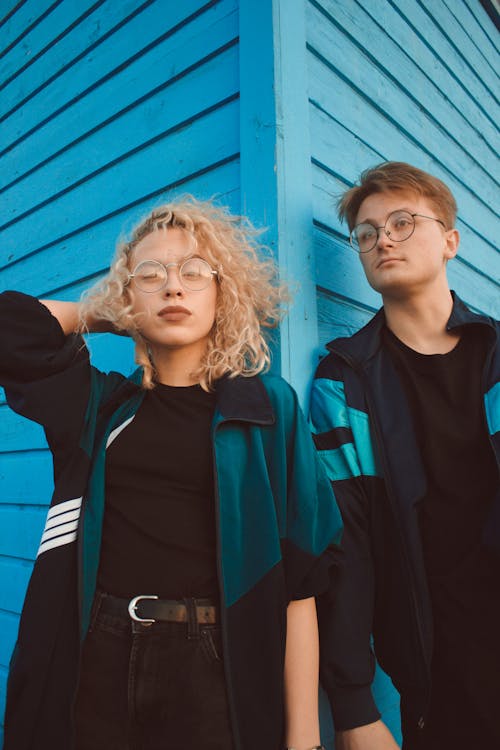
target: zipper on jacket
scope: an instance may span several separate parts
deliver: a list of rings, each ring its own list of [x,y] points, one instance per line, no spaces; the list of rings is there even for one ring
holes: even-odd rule
[[[417,636],[429,686],[429,694],[428,705],[430,697],[431,675],[430,662],[427,655],[423,633],[414,574],[404,541],[404,535],[397,510],[396,497],[391,480],[377,416],[373,407],[370,390],[364,370],[348,355],[341,351],[332,348],[331,350],[347,363],[361,378],[364,383],[369,415],[372,421],[377,440],[377,444],[384,470],[384,480],[389,500],[393,509],[393,513],[399,534],[402,553],[410,586],[411,597],[417,629]],[[423,729],[423,716],[419,720],[419,728],[421,721]]]
[[[214,496],[216,527],[217,559],[217,572],[219,587],[220,615],[221,625],[221,632],[223,648],[223,662],[227,693],[235,750],[241,750],[242,746],[240,736],[240,732],[237,720],[237,715],[234,700],[230,667],[229,652],[227,634],[227,627],[222,568],[222,554],[220,514],[220,498],[215,445],[216,433],[220,424],[213,428],[212,447],[212,456],[214,475]]]
[[[385,451],[382,447],[382,443],[380,430],[374,409],[370,402],[370,398],[367,391],[367,396],[368,410],[373,423],[374,428],[380,449],[381,458],[384,468],[384,481],[393,510],[400,538],[402,552],[411,584],[410,589],[417,628],[417,633],[429,684],[431,684],[431,669],[430,662],[427,656],[419,609],[417,590],[412,566],[404,542],[404,535],[401,525],[398,513],[396,511],[397,504],[395,500],[395,494],[387,465]]]

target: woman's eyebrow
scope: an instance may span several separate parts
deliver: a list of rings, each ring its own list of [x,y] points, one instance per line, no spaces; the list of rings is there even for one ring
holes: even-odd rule
[[[199,255],[191,253],[187,253],[186,255],[183,255],[178,258],[178,261],[171,261],[174,262],[182,262],[191,258],[198,257],[201,259],[203,258]],[[157,257],[150,256],[138,262],[150,261],[154,261],[163,264],[167,265],[168,264],[163,262],[165,261]]]

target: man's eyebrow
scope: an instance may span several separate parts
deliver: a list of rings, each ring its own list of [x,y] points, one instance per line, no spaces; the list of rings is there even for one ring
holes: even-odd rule
[[[404,211],[412,215],[413,210],[405,206],[401,206],[388,212],[386,215],[385,220],[387,220],[388,216],[392,214],[400,211]],[[368,217],[361,220],[357,221],[355,225],[369,223],[376,227],[376,220],[372,218]]]

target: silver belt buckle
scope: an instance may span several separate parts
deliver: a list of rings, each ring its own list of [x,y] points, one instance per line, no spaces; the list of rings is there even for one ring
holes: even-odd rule
[[[139,601],[143,599],[150,599],[157,600],[159,597],[155,595],[139,595],[130,600],[128,607],[128,612],[132,620],[142,623],[151,624],[156,621],[153,619],[141,618],[137,616],[136,612]]]

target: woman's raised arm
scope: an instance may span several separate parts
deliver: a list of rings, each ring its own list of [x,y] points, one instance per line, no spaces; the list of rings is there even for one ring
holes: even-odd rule
[[[51,313],[58,321],[65,335],[69,335],[79,330],[81,321],[80,318],[79,303],[55,300],[50,300],[42,299],[40,301]],[[94,319],[87,317],[86,322],[87,328],[89,333],[110,332],[116,332],[112,325],[109,321]]]

